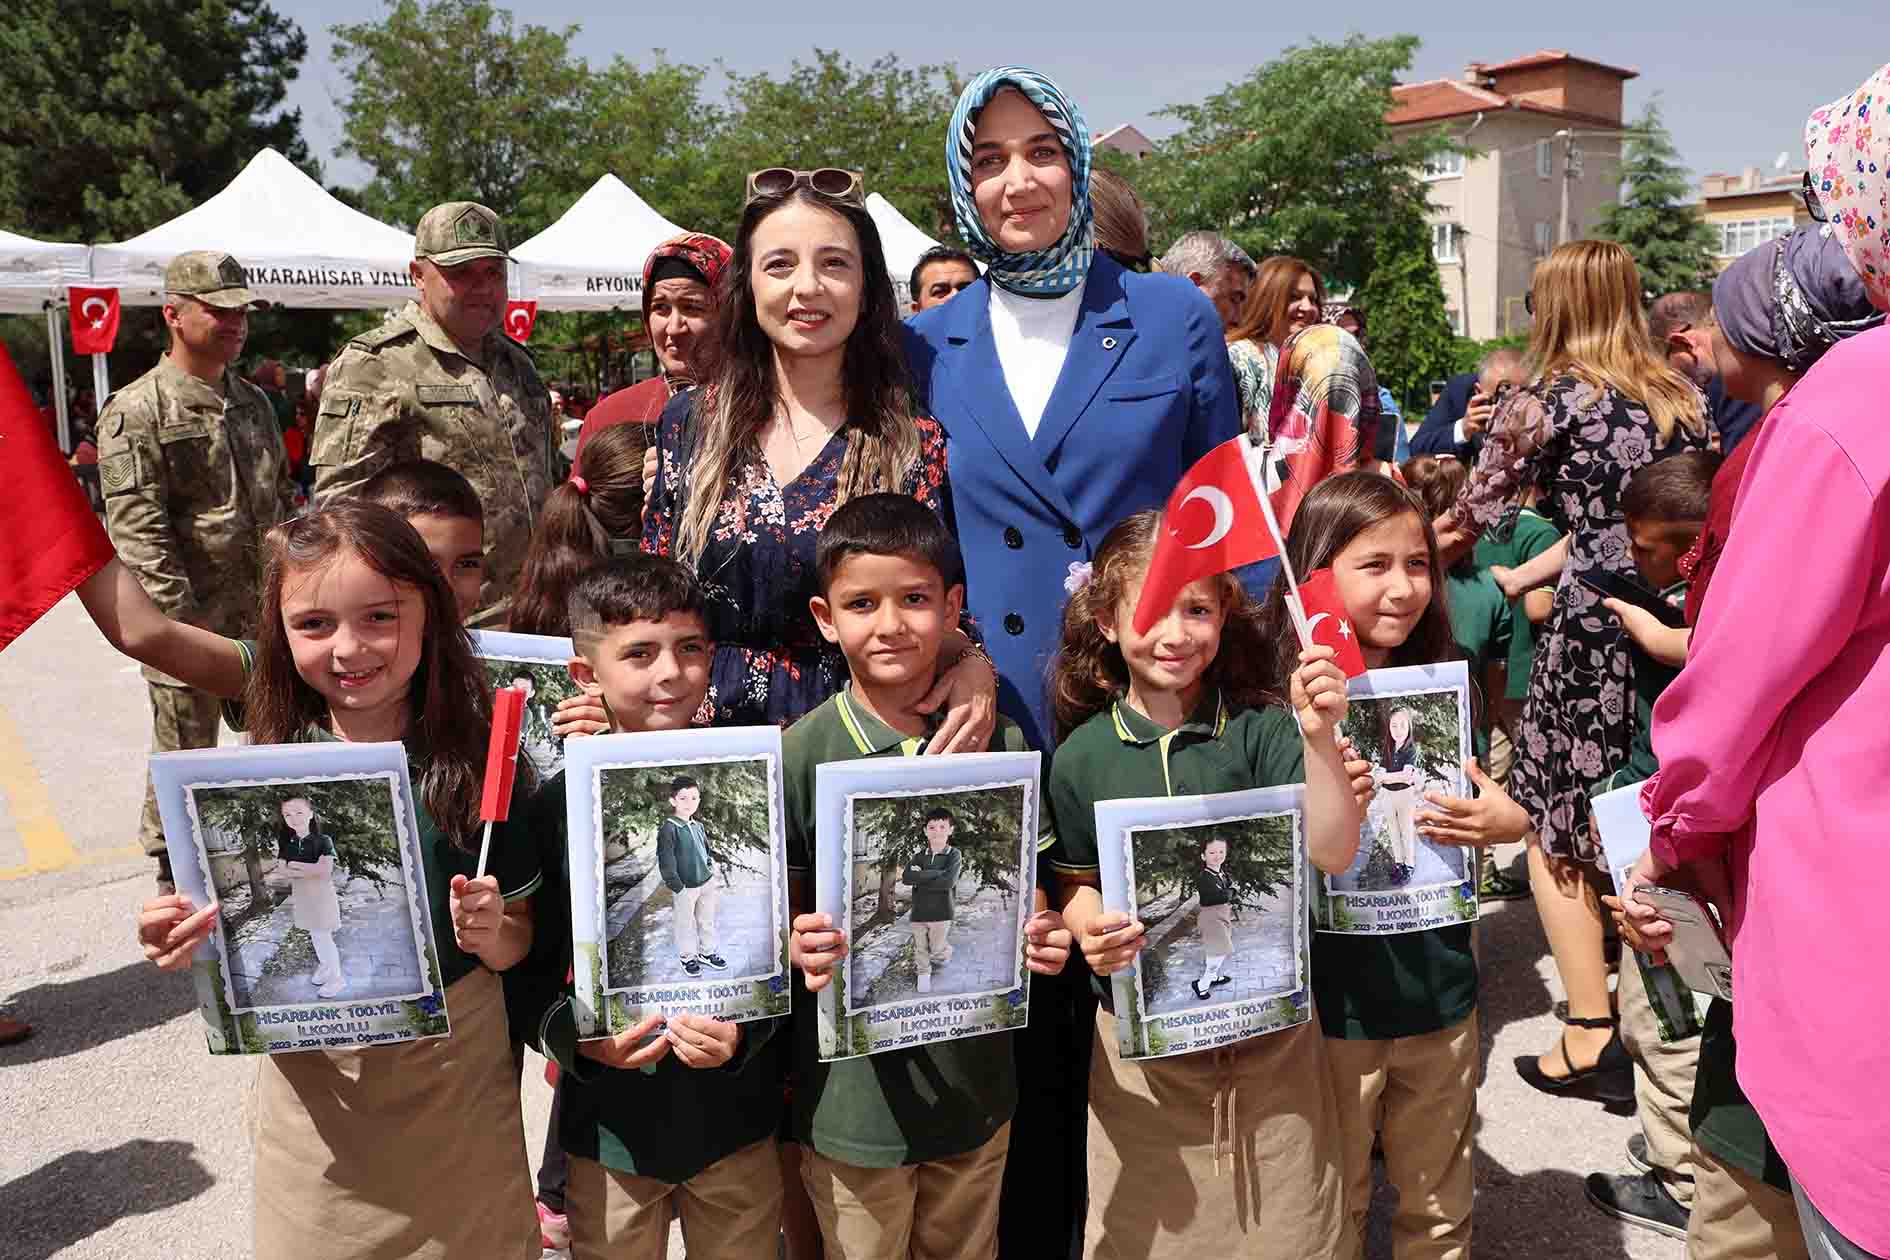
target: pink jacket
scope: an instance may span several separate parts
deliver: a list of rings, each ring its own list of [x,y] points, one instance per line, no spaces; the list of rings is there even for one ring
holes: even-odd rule
[[[1890,782],[1890,426],[1890,327],[1854,337],[1828,353],[1769,415],[1738,494],[1732,529],[1691,641],[1687,666],[1656,704],[1652,739],[1661,770],[1642,792],[1656,854],[1667,862],[1729,860],[1736,903],[1731,908],[1739,1079],[1800,1186],[1842,1233],[1871,1252],[1890,1254]]]

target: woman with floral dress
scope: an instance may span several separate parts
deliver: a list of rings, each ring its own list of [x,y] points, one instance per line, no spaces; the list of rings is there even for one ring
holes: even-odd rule
[[[843,657],[817,631],[807,602],[816,591],[814,557],[817,533],[837,506],[855,495],[883,491],[909,493],[950,521],[944,436],[935,421],[916,413],[906,381],[898,318],[879,236],[863,205],[860,182],[839,171],[793,172],[775,169],[751,175],[748,201],[718,299],[720,345],[706,386],[671,400],[657,426],[658,467],[645,516],[644,548],[681,559],[698,573],[710,604],[715,651],[706,717],[716,725],[789,724],[833,695],[848,679]],[[964,638],[946,648],[952,658],[934,700],[947,696],[935,748],[982,747],[995,719],[995,680],[988,661]]]
[[[1579,577],[1597,571],[1633,580],[1635,572],[1618,498],[1637,469],[1674,453],[1705,448],[1710,440],[1703,395],[1654,353],[1642,312],[1640,278],[1630,253],[1612,242],[1577,241],[1559,247],[1536,271],[1533,290],[1532,380],[1496,413],[1480,459],[1455,508],[1452,550],[1460,554],[1533,486],[1541,492],[1538,509],[1570,536],[1569,562],[1538,644],[1521,723],[1522,745],[1511,773],[1509,792],[1536,824],[1527,842],[1532,889],[1568,999],[1568,1022],[1555,1052],[1516,1059],[1518,1073],[1538,1088],[1557,1092],[1591,1083],[1598,1073],[1628,1065],[1611,1017],[1600,907],[1579,865],[1598,861],[1598,847],[1587,827],[1585,788],[1627,760],[1633,733],[1633,666],[1626,633]]]

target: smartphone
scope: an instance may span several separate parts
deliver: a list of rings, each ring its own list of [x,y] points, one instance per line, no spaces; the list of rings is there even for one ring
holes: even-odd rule
[[[1696,895],[1680,890],[1642,884],[1635,894],[1638,900],[1657,909],[1661,917],[1673,926],[1674,935],[1665,952],[1670,964],[1693,991],[1732,1000],[1732,960],[1719,926],[1709,906]]]
[[[1577,575],[1577,581],[1605,598],[1614,598],[1647,611],[1668,627],[1679,628],[1685,625],[1684,610],[1670,605],[1656,593],[1641,585],[1617,574],[1599,570]]]

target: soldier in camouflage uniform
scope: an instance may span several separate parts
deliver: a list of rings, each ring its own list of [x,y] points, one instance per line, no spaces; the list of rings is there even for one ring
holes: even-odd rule
[[[253,634],[261,596],[261,535],[293,512],[293,487],[276,415],[264,393],[230,370],[246,339],[248,310],[253,302],[241,264],[218,250],[181,253],[166,269],[163,314],[171,347],[154,368],[116,393],[98,423],[99,468],[107,525],[119,556],[166,615],[234,638]],[[154,751],[214,746],[220,713],[216,699],[146,667],[153,717]],[[144,850],[158,859],[160,892],[168,891],[169,871],[155,795],[148,781],[140,835]]]
[[[311,451],[318,497],[350,491],[393,462],[420,456],[456,470],[475,487],[484,509],[485,579],[473,625],[498,623],[523,565],[535,516],[558,476],[549,394],[524,347],[501,332],[506,298],[506,244],[502,226],[494,212],[472,202],[452,202],[428,210],[416,228],[412,276],[420,296],[375,330],[351,341],[336,357],[325,377]]]

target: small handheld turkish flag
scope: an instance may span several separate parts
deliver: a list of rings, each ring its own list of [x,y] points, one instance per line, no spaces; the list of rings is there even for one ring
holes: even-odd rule
[[[484,877],[493,823],[507,820],[514,786],[522,727],[525,691],[511,687],[500,687],[495,692],[487,760],[482,787],[481,816],[484,824],[482,840],[475,877]]]
[[[507,304],[504,320],[504,331],[511,338],[521,343],[529,341],[535,323],[537,304],[535,300],[510,300]]]
[[[1349,679],[1364,674],[1367,670],[1355,628],[1351,623],[1337,590],[1336,576],[1331,568],[1323,568],[1308,574],[1297,587],[1303,621],[1302,642],[1309,646],[1320,645],[1333,648],[1336,653],[1335,663]]]
[[[1243,435],[1215,447],[1188,470],[1167,501],[1163,524],[1135,611],[1134,626],[1138,634],[1144,633],[1168,611],[1177,595],[1193,582],[1280,554],[1282,544],[1249,470],[1250,443]]]
[[[69,287],[69,312],[73,352],[82,355],[107,353],[113,348],[120,321],[120,302],[118,289]]]

